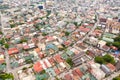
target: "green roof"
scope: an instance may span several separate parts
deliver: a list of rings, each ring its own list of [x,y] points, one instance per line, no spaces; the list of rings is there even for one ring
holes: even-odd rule
[[[39,75],[41,74],[36,74],[36,80],[40,80],[47,79],[49,76],[45,73],[43,74]]]
[[[63,59],[67,59],[68,58],[67,54],[64,53],[61,55]]]
[[[45,70],[47,71],[46,72],[50,74],[52,75],[50,76],[54,76],[52,77],[56,76],[56,74],[54,70],[52,69],[54,68],[49,68]]]
[[[114,42],[114,39],[103,37],[102,40],[109,42]]]
[[[18,67],[19,66],[18,62],[12,62],[11,65],[11,67]]]
[[[4,65],[0,64],[0,70],[4,70],[6,67],[6,65]]]
[[[74,53],[72,51],[68,50],[65,52],[70,56],[74,55]]]
[[[81,80],[85,80],[88,79],[93,80],[97,80],[94,76],[89,73],[88,73],[84,75]]]
[[[111,38],[115,38],[116,36],[116,35],[109,33],[104,33],[103,37]]]
[[[32,60],[30,59],[34,57],[35,56],[31,54],[28,56],[23,57],[26,59],[24,60]]]

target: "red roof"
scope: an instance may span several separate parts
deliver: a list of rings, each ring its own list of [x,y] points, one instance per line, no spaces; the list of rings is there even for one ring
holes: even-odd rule
[[[118,48],[114,46],[111,46],[109,47],[115,50],[118,50]]]
[[[90,30],[90,28],[86,28],[82,26],[78,29],[80,29],[80,31],[85,32],[89,32]]]
[[[23,47],[25,50],[31,48],[27,45],[23,46]]]
[[[39,57],[42,58],[44,57],[44,54],[39,54]]]
[[[46,36],[46,37],[48,41],[51,41],[56,40],[51,36]]]
[[[106,66],[112,71],[115,71],[116,70],[115,66],[110,63],[109,62]]]
[[[59,69],[57,68],[54,70],[57,75],[61,73]]]
[[[74,69],[72,72],[72,73],[74,76],[78,76],[78,75]]]
[[[65,40],[64,45],[69,46],[70,45],[70,41],[66,41]]]
[[[79,70],[81,69],[75,69],[76,73],[80,76],[78,77],[82,77],[83,75],[83,73]]]
[[[70,74],[67,74],[63,77],[65,77],[65,80],[73,80]]]
[[[43,69],[41,64],[39,63],[41,62],[36,62],[33,67],[35,72],[41,72]]]
[[[46,62],[44,61],[43,61],[45,66],[46,66],[47,69],[48,67],[48,66]]]
[[[6,61],[4,60],[0,60],[0,64],[4,63]]]
[[[63,62],[64,62],[64,61],[59,54],[58,54],[54,56],[55,61],[59,62],[57,63]]]
[[[16,53],[18,53],[20,51],[16,48],[12,48],[8,50],[8,54],[10,55]]]
[[[53,58],[50,58],[49,61],[52,65],[56,62],[55,61]]]

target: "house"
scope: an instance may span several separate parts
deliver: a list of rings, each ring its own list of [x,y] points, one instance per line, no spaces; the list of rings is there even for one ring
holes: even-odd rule
[[[64,61],[60,55],[61,54],[57,54],[54,56],[54,60],[58,63],[64,62]]]
[[[62,69],[66,69],[68,67],[64,64],[66,63],[60,62],[59,65],[60,65]]]
[[[4,54],[1,54],[0,52],[0,64],[4,62],[5,62]]]
[[[120,70],[120,61],[118,61],[115,66],[116,67],[116,71]]]
[[[56,65],[55,64],[55,61],[52,57],[48,59],[52,66]]]
[[[50,52],[48,53],[53,54],[59,50],[57,46],[51,43],[49,44],[47,44],[46,47],[46,51],[47,53]]]
[[[42,64],[40,62],[36,62],[33,66],[34,71],[39,73],[40,72],[43,70]]]
[[[110,49],[110,47],[105,45],[100,48],[105,51],[109,51]]]
[[[66,74],[64,77],[65,80],[73,80],[72,76],[70,74]]]
[[[111,73],[110,69],[105,65],[103,63],[100,67],[103,71],[104,73],[105,71],[106,75],[110,75]]]
[[[98,43],[98,47],[100,48],[104,46],[105,44],[106,46],[106,42],[102,40],[101,39]]]
[[[100,23],[102,24],[106,24],[107,20],[106,18],[100,18]]]
[[[110,72],[114,72],[116,69],[116,68],[113,64],[109,63],[105,65],[112,71]]]
[[[36,79],[37,80],[42,80],[50,78],[49,77],[49,75],[45,73],[43,74],[39,75],[41,74],[37,74],[35,75]]]
[[[16,48],[10,48],[8,51],[9,56],[10,55],[18,53],[20,51]]]
[[[79,80],[80,78],[76,72],[75,70],[72,71],[73,77],[74,80]]]
[[[77,43],[76,46],[77,49],[81,51],[86,51],[87,50],[87,46],[83,43]]]
[[[54,69],[54,70],[57,75],[59,75],[61,72],[57,67]]]
[[[87,62],[85,61],[89,60],[87,56],[86,57],[85,53],[82,52],[72,57],[72,60],[74,64],[74,66],[77,66],[83,63],[83,62]]]
[[[66,46],[69,46],[71,43],[71,41],[64,41],[64,43],[62,43]]]
[[[120,33],[120,23],[116,21],[112,20],[114,19],[111,19],[107,20],[106,24],[107,22],[105,31],[108,32],[116,34]]]
[[[45,44],[43,43],[39,43],[37,44],[38,48],[40,48],[41,50],[45,50]]]
[[[56,75],[56,74],[53,68],[49,68],[47,70],[46,68],[46,72],[51,76],[49,77],[55,77]]]
[[[31,43],[29,44],[28,45],[30,49],[32,48],[35,48],[36,47],[34,43]]]
[[[86,33],[90,31],[90,28],[87,28],[83,26],[80,26],[79,30],[81,35],[85,35]]]
[[[97,80],[101,80],[105,77],[105,73],[100,69],[100,65],[92,61],[91,61],[87,63],[89,70],[89,71]]]
[[[44,63],[46,63],[46,66],[51,67],[52,67],[51,63],[47,60],[49,59],[44,59]]]
[[[72,72],[74,78],[78,80],[81,78],[82,78],[83,74],[78,67],[76,70],[75,68]]]

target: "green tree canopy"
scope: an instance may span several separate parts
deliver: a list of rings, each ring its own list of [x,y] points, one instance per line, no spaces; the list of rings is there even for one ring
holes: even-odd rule
[[[115,64],[115,60],[114,59],[111,55],[107,54],[101,57],[99,56],[95,57],[94,61],[95,59],[95,63],[96,62],[100,64],[111,63],[111,64]]]
[[[103,58],[99,56],[97,56],[96,58],[95,56],[95,60],[94,58],[95,62],[96,62],[100,64],[103,64],[104,62]]]
[[[0,80],[9,80],[7,79],[11,80],[14,80],[14,76],[12,74],[4,73],[0,73]]]
[[[115,64],[115,60],[114,59],[111,55],[107,54],[104,56],[103,57],[103,58],[105,62]]]
[[[65,36],[69,36],[70,32],[65,32]]]
[[[120,77],[116,77],[114,78],[112,79],[114,80],[120,80]]]
[[[9,48],[9,44],[6,43],[4,44],[5,48],[9,49],[7,48]]]
[[[71,58],[69,58],[65,61],[72,67],[74,63],[73,62]]]

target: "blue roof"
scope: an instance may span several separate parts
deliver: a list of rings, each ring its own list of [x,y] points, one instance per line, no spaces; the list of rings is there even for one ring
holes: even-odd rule
[[[52,44],[48,44],[46,47],[46,50],[50,49],[54,49],[52,50],[58,51],[58,47],[56,45]]]
[[[66,37],[62,37],[62,40],[65,41],[68,39]]]
[[[115,54],[120,54],[120,51],[116,50],[118,51],[115,51]]]
[[[38,6],[39,9],[43,9],[43,6]]]

